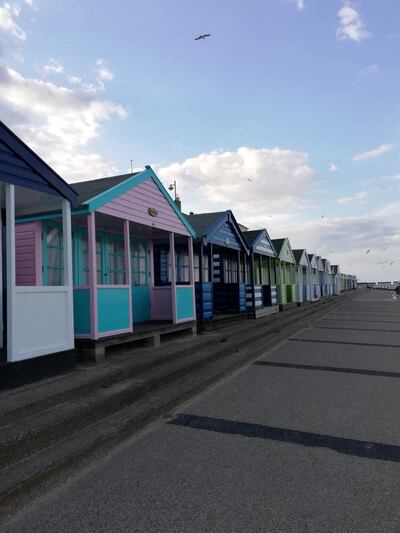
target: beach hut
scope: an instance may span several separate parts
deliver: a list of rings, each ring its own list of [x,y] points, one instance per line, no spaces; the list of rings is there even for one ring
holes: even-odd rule
[[[146,166],[144,171],[77,183],[73,185],[79,196],[79,204],[72,215],[74,299],[74,323],[75,337],[80,340],[80,346],[86,348],[90,357],[102,357],[107,346],[117,342],[114,337],[119,336],[124,342],[143,336],[157,346],[160,341],[160,333],[169,333],[184,325],[190,326],[195,320],[194,277],[192,240],[195,234],[189,223],[175,204],[150,166]],[[62,257],[62,246],[55,238],[60,230],[59,213],[36,215],[37,229],[36,240],[41,233],[44,237],[38,247],[38,255],[43,258],[43,274],[38,273],[44,286],[52,285]],[[21,232],[25,224],[32,222],[20,217]]]
[[[318,274],[320,293],[320,297],[323,298],[326,296],[324,288],[325,284],[325,269],[321,256],[316,255],[316,259],[318,264]]]
[[[311,282],[311,301],[318,301],[321,297],[321,291],[319,279],[319,263],[315,254],[308,254],[310,264]]]
[[[324,289],[324,296],[327,297],[331,296],[333,293],[332,278],[332,274],[330,262],[326,259],[322,259],[322,263],[324,268],[324,274],[323,279],[324,281],[323,285]]]
[[[311,301],[311,266],[309,257],[305,249],[294,249],[293,253],[296,260],[296,277],[297,295],[297,299],[298,303],[305,303]]]
[[[280,239],[273,239],[272,242],[277,254],[276,262],[277,268],[277,275],[278,297],[281,310],[282,309],[290,308],[296,305],[296,261],[288,238],[284,238]]]
[[[201,323],[209,322],[218,318],[233,319],[246,312],[246,283],[249,283],[250,275],[249,248],[239,226],[231,210],[219,212],[186,215],[187,219],[197,235],[194,245],[194,255],[197,319]]]
[[[256,230],[244,231],[243,234],[250,251],[250,279],[246,286],[246,301],[247,311],[257,318],[280,311],[279,306],[276,282],[276,263],[275,265],[276,252],[266,229]]]
[[[0,196],[2,213],[0,235],[1,260],[0,265],[0,288],[2,303],[0,307],[0,388],[7,388],[75,367],[73,321],[71,235],[71,204],[76,205],[77,195],[70,186],[4,124],[0,121]],[[63,245],[64,253],[59,259],[59,270],[51,287],[43,285],[39,280],[42,269],[41,256],[35,254],[41,246],[41,234],[35,235],[36,224],[29,224],[22,229],[15,224],[16,217],[34,212],[39,209],[59,209],[60,230],[57,243]]]
[[[340,269],[339,265],[332,265],[331,267],[332,273],[333,293],[335,295],[340,295],[341,288]]]

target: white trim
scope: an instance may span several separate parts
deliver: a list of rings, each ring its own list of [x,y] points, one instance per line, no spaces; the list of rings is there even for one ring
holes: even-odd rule
[[[15,360],[14,346],[16,313],[15,312],[15,245],[15,186],[10,184],[5,184],[6,196],[6,247],[7,269],[7,360],[11,362]]]

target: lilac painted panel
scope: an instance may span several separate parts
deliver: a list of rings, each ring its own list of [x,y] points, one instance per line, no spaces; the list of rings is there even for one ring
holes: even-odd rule
[[[151,310],[151,320],[173,320],[172,305],[172,296],[171,287],[156,287],[151,289],[152,293],[151,301],[152,305]]]
[[[15,251],[16,257],[16,286],[36,286],[36,242],[37,224],[33,222],[31,223],[16,224],[15,229],[15,233],[16,247]]]
[[[98,209],[99,212],[156,228],[186,236],[190,235],[186,228],[157,186],[150,177],[146,180],[117,198]],[[154,217],[149,215],[148,208],[155,208],[159,214]]]

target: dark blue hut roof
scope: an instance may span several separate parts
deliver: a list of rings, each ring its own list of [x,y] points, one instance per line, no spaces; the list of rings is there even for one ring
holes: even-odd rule
[[[73,206],[77,206],[77,195],[73,188],[66,183],[61,177],[0,120],[0,181],[27,188],[63,197],[71,201]]]
[[[204,244],[212,243],[229,248],[236,249],[242,249],[249,254],[249,249],[239,225],[231,210],[219,212],[186,215],[187,219],[197,234],[197,240],[203,240]]]

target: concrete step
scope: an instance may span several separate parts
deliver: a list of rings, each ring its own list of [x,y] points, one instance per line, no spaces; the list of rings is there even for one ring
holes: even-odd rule
[[[154,369],[141,376],[141,381],[133,384],[119,383],[120,389],[115,388],[113,392],[117,394],[127,390],[141,390],[142,394],[137,396],[134,400],[107,415],[104,410],[95,421],[72,433],[64,431],[57,442],[53,442],[15,463],[3,468],[0,475],[0,515],[5,519],[30,500],[59,483],[67,479],[129,437],[149,423],[166,414],[182,403],[247,363],[259,357],[283,340],[306,326],[315,318],[315,314],[306,313],[301,318],[293,319],[284,329],[271,331],[266,335],[264,331],[243,339],[238,343],[236,339],[227,339],[221,343],[222,349],[180,366],[182,362],[175,361],[174,373],[170,367]],[[340,302],[335,301],[324,307],[324,312],[336,307]],[[111,401],[112,395],[105,392],[103,400]],[[59,427],[60,431],[64,428],[62,422]]]
[[[47,488],[67,478],[148,423],[241,366],[263,354],[267,350],[311,322],[322,314],[335,308],[348,298],[340,298],[329,302],[318,308],[310,305],[303,313],[285,314],[285,319],[272,325],[261,321],[251,322],[256,325],[230,335],[221,335],[194,352],[186,349],[186,356],[174,358],[146,370],[128,379],[122,379],[71,401],[66,401],[24,419],[21,423],[4,426],[0,434],[1,439],[0,452],[4,465],[0,472],[0,511],[9,512]]]
[[[284,314],[278,313],[264,317],[258,321],[252,320],[240,321],[225,327],[223,331],[208,332],[204,335],[188,339],[181,339],[179,343],[165,344],[161,350],[148,348],[142,349],[127,347],[118,350],[118,356],[114,356],[111,351],[105,363],[95,365],[91,364],[80,365],[75,372],[34,383],[19,389],[9,390],[0,393],[0,428],[16,423],[64,402],[70,402],[84,395],[88,395],[98,389],[108,387],[120,380],[135,376],[141,372],[167,363],[173,359],[186,356],[188,352],[193,353],[198,350],[213,346],[222,334],[227,337],[241,336],[243,331],[247,334],[254,329],[258,329],[262,326],[267,330],[276,327],[283,327],[291,317],[300,317],[304,311],[296,308],[288,311]]]

